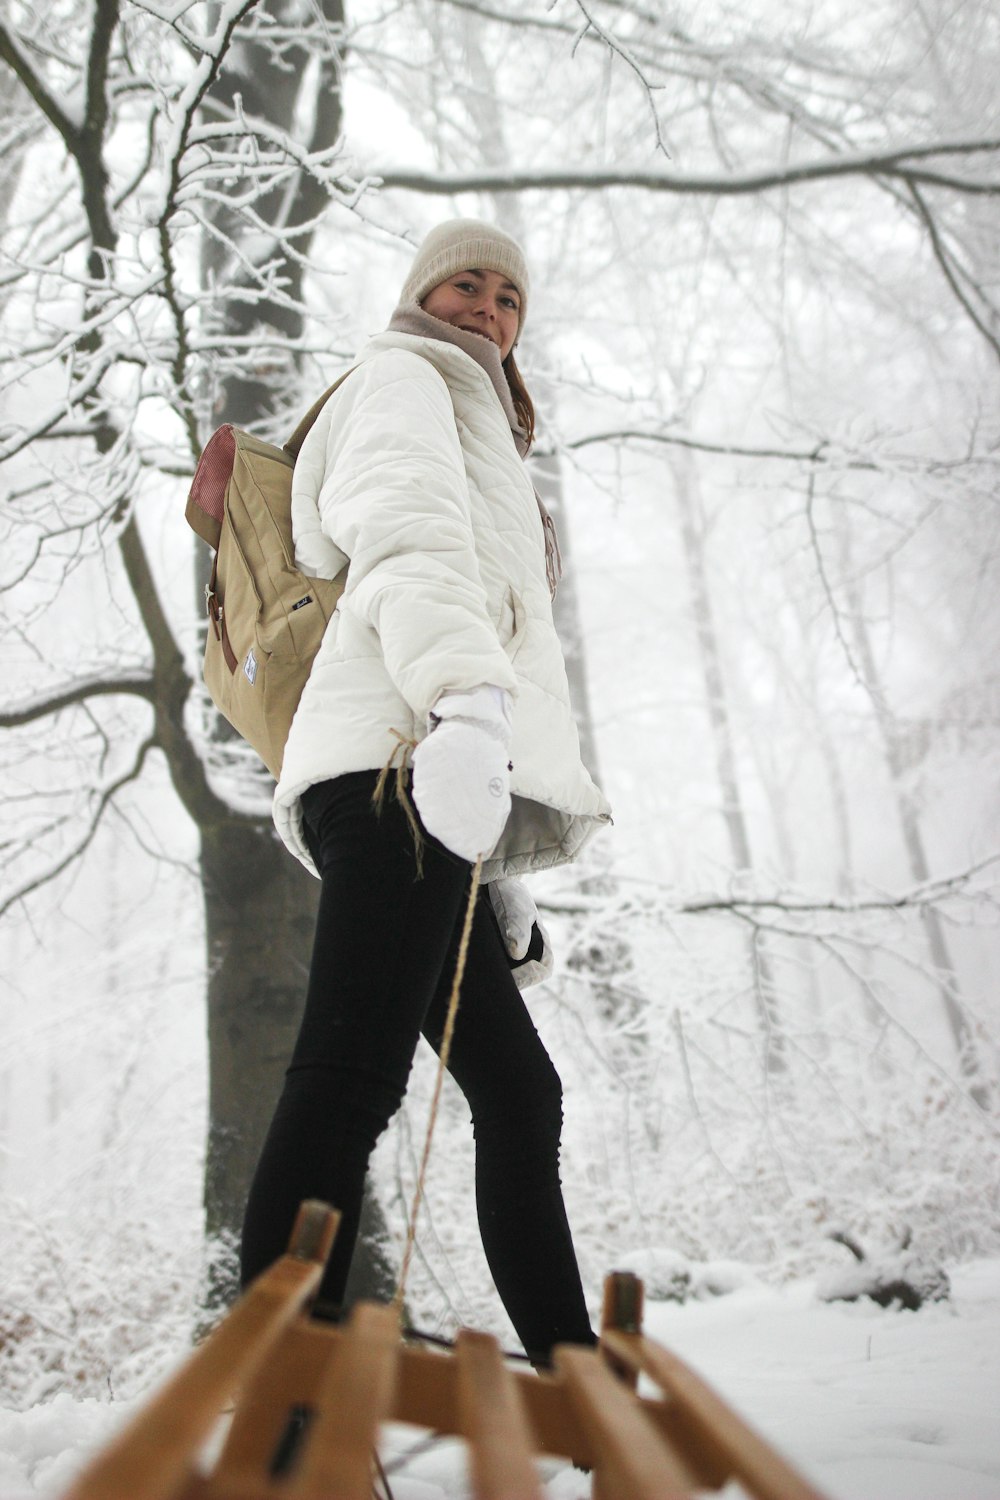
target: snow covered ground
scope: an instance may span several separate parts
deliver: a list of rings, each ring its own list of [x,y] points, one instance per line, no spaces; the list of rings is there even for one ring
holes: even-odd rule
[[[980,1260],[952,1270],[952,1301],[926,1306],[918,1313],[882,1310],[870,1302],[825,1305],[816,1298],[814,1282],[802,1280],[778,1289],[750,1283],[724,1296],[680,1304],[651,1302],[647,1308],[646,1329],[685,1358],[834,1500],[1000,1500],[1000,1260]],[[62,1395],[23,1412],[0,1411],[0,1500],[59,1495],[92,1450],[106,1439],[133,1407]],[[397,1427],[389,1435],[386,1454],[395,1500],[451,1500],[466,1493],[460,1444],[443,1442],[396,1468],[394,1463],[419,1444],[421,1433]],[[544,1468],[550,1500],[581,1500],[590,1493],[588,1479],[555,1460]]]

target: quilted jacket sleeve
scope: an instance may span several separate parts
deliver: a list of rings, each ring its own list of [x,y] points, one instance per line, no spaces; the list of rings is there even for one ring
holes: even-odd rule
[[[343,385],[331,422],[318,505],[323,532],[351,560],[342,607],[376,632],[388,675],[418,718],[426,714],[441,693],[489,683],[516,693],[518,684],[490,616],[476,556],[474,521],[451,395],[441,375],[417,353],[390,349],[364,362]]]

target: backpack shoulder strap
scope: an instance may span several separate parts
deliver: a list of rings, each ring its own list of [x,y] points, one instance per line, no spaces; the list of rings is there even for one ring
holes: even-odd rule
[[[291,455],[293,459],[297,457],[302,444],[328,400],[353,371],[357,367],[351,367],[321,395],[301,420],[292,434],[283,446],[285,451]]]

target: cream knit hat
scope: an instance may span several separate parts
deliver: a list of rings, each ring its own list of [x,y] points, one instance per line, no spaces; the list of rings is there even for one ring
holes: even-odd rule
[[[520,292],[519,337],[524,325],[529,288],[527,269],[523,251],[514,239],[496,227],[476,219],[454,219],[438,225],[428,233],[419,248],[401,292],[400,303],[419,302],[435,287],[459,271],[470,269],[492,270],[508,278]]]

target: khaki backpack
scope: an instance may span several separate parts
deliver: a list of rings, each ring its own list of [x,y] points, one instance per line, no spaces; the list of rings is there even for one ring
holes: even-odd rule
[[[280,448],[230,424],[218,428],[201,452],[184,514],[191,527],[214,551],[211,576],[205,591],[208,619],[203,674],[210,696],[220,712],[251,745],[277,780],[291,722],[322,637],[345,586],[346,568],[334,581],[305,576],[295,565],[291,517],[291,485],[294,462],[306,436],[332,392],[347,378],[345,373],[311,408],[286,444]]]

